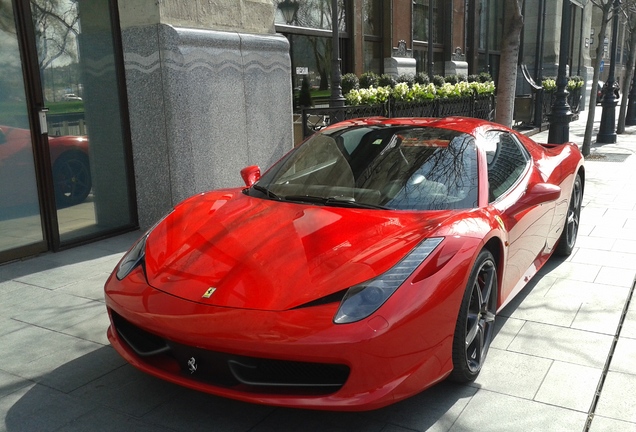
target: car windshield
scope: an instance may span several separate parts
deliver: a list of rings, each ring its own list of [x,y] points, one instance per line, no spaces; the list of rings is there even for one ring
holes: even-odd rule
[[[426,127],[382,126],[359,126],[339,129],[330,129],[315,135],[280,161],[261,178],[250,192],[251,195],[281,200],[339,206],[409,210],[440,210],[474,208],[477,204],[477,160],[474,139],[471,135],[449,130]]]

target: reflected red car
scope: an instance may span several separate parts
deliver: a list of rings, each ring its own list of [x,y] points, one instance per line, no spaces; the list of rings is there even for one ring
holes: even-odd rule
[[[28,129],[0,126],[0,174],[3,184],[12,186],[0,188],[0,197],[3,207],[9,207],[32,203],[37,197],[37,188],[33,171],[34,161],[32,146],[31,133]],[[89,194],[92,186],[88,152],[88,141],[86,136],[49,136],[48,141],[57,207],[67,207],[83,202]]]
[[[348,121],[327,127],[287,154],[262,175],[256,166],[241,171],[247,186],[200,193],[179,204],[128,251],[105,284],[106,303],[111,322],[108,332],[109,341],[128,362],[151,375],[197,390],[254,403],[327,410],[367,410],[381,407],[413,395],[442,380],[469,382],[477,377],[486,358],[497,313],[520,291],[553,254],[571,255],[577,235],[585,175],[583,160],[576,144],[543,145],[500,125],[469,118],[421,119],[370,119]]]

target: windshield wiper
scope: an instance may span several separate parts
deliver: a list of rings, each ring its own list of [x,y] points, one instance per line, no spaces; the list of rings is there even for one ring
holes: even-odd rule
[[[326,197],[307,195],[290,195],[282,197],[283,200],[296,202],[315,203],[329,206],[346,207],[370,209],[391,209],[384,206],[355,201],[354,197],[338,196]]]
[[[258,184],[254,184],[253,186],[252,184],[252,188],[264,194],[269,198],[277,200],[281,200],[281,197],[278,196],[267,188],[259,185]]]

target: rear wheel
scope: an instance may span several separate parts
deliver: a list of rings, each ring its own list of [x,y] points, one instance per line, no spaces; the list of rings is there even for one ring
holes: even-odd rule
[[[473,267],[462,301],[454,335],[452,361],[453,359],[453,370],[449,376],[450,380],[458,382],[468,382],[476,379],[483,365],[493,336],[498,290],[496,264],[493,255],[487,250],[482,250],[479,255]]]
[[[569,205],[566,219],[563,230],[558,242],[555,252],[556,255],[563,256],[567,256],[571,255],[575,245],[578,233],[583,193],[583,186],[581,178],[577,173],[573,186],[572,193]]]

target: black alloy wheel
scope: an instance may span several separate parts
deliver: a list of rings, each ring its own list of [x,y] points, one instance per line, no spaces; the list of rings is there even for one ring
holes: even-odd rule
[[[578,233],[580,220],[580,216],[583,194],[583,186],[581,178],[577,173],[573,186],[572,193],[564,226],[562,233],[559,239],[555,254],[561,256],[567,256],[571,255],[575,245]]]
[[[484,363],[493,335],[497,303],[498,287],[496,265],[493,255],[487,250],[482,250],[479,255],[474,265],[464,294],[457,321],[453,344],[453,370],[449,376],[450,380],[458,382],[469,382],[476,379]]]
[[[88,158],[84,154],[77,152],[69,152],[61,155],[55,162],[53,166],[53,177],[56,202],[58,208],[62,208],[78,204],[84,201],[89,194],[92,186],[92,182]]]

